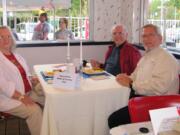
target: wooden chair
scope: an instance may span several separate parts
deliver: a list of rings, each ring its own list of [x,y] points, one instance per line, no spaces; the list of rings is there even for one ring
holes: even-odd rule
[[[0,112],[0,135],[30,135],[30,133],[26,123],[24,119],[11,115],[6,113]]]

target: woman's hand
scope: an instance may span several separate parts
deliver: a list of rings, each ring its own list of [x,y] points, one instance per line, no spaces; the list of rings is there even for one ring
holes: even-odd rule
[[[20,99],[21,102],[27,106],[34,105],[36,103],[28,96],[24,95],[23,98]]]
[[[35,86],[39,83],[39,79],[35,76],[31,76],[30,79],[33,86]]]
[[[21,101],[23,104],[28,105],[34,105],[35,103],[29,96],[23,95],[19,92],[16,90],[15,91],[12,97],[13,99]]]

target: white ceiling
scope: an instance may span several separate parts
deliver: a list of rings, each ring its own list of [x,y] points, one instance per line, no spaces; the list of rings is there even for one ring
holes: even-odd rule
[[[54,5],[55,8],[70,8],[71,4],[71,0],[6,0],[7,6],[7,11],[19,11],[30,10],[41,9],[41,7],[45,7],[45,9],[52,9]],[[0,6],[2,9],[2,1],[4,0],[0,0]]]

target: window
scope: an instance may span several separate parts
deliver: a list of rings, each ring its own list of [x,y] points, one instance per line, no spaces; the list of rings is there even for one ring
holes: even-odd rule
[[[39,20],[39,14],[45,11],[48,15],[48,22],[50,29],[50,31],[48,35],[48,39],[50,40],[54,40],[54,33],[61,28],[59,28],[59,19],[62,18],[66,18],[68,21],[68,30],[72,31],[73,34],[75,38],[75,40],[79,40],[81,38],[87,40],[89,39],[89,12],[88,14],[89,8],[88,10],[89,5],[88,0],[55,0],[53,2],[55,3],[49,3],[48,4],[46,0],[33,0],[36,5],[31,4],[34,2],[30,1],[30,2],[22,0],[22,4],[15,4],[16,0],[14,0],[13,3],[11,1],[7,1],[7,25],[13,29],[13,31],[17,32],[19,39],[24,41],[28,40],[32,40],[34,29],[37,25]],[[2,17],[3,15],[2,10],[0,13],[1,19],[0,23],[3,24]],[[59,4],[59,1],[61,1],[60,6],[55,6]],[[70,2],[70,6],[68,5],[68,1]],[[13,5],[18,5],[18,7],[14,6],[14,8]],[[82,37],[81,34],[81,30],[82,32]]]
[[[149,0],[149,4],[147,20],[148,23],[152,23],[157,25],[161,28],[162,34],[164,38],[164,42],[166,43],[166,47],[172,49],[180,50],[180,0]]]

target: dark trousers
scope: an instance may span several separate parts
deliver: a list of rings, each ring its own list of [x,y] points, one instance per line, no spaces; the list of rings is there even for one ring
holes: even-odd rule
[[[109,116],[108,120],[108,124],[110,129],[117,126],[130,123],[131,122],[129,113],[128,106],[124,107],[116,111]],[[135,95],[135,91],[131,88],[130,98],[137,97],[138,97],[142,95]]]
[[[131,122],[130,119],[128,108],[128,106],[125,107],[120,109],[111,114],[108,119],[108,124],[110,129],[117,126],[124,124],[127,124]]]

